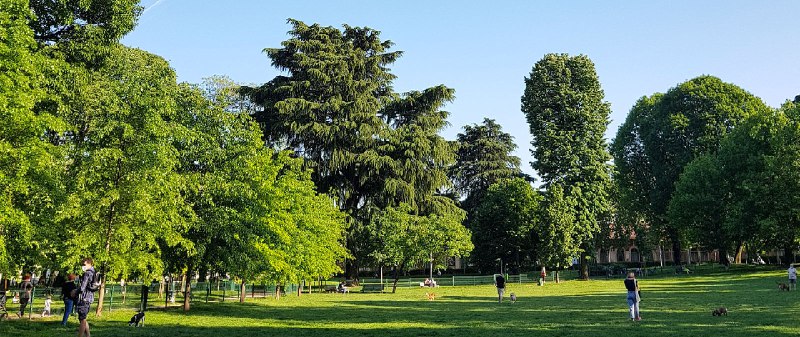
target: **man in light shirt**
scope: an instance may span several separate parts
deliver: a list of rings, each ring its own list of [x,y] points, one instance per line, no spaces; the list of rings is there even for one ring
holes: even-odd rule
[[[788,270],[789,284],[790,290],[796,290],[797,274],[797,272],[794,266],[794,264],[790,264],[790,268]]]

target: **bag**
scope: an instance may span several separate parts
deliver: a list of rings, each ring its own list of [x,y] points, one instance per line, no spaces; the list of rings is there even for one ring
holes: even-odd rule
[[[90,284],[86,287],[86,289],[92,292],[96,292],[100,289],[102,281],[102,277],[100,273],[96,271],[94,271]]]

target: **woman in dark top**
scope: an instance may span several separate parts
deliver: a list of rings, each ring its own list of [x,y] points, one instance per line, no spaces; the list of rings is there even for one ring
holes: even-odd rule
[[[627,300],[629,308],[631,321],[632,320],[638,321],[641,320],[639,309],[639,304],[640,298],[638,293],[639,289],[638,282],[635,278],[635,274],[632,272],[630,272],[624,282],[625,286],[627,290]]]
[[[66,327],[67,321],[73,310],[74,304],[74,300],[73,296],[77,293],[76,292],[77,287],[75,283],[76,274],[70,274],[67,276],[67,280],[62,286],[62,299],[65,305],[65,310],[63,318],[61,324]]]

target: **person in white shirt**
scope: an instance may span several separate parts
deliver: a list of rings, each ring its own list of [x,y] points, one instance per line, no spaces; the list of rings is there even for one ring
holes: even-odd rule
[[[788,268],[788,272],[789,284],[790,290],[796,290],[797,274],[797,270],[795,269],[794,264],[791,264],[789,270]]]
[[[44,300],[44,308],[42,313],[42,317],[47,317],[51,316],[51,309],[52,299],[51,295],[49,295],[46,298],[45,302]]]

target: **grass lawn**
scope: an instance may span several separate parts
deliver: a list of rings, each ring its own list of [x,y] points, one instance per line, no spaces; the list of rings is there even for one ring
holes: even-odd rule
[[[245,303],[197,303],[188,314],[176,309],[148,311],[145,328],[129,328],[126,323],[134,312],[130,310],[115,311],[100,318],[89,316],[93,336],[349,336],[461,336],[611,336],[618,337],[641,336],[800,336],[800,292],[778,292],[775,281],[785,282],[785,271],[740,269],[725,272],[709,270],[700,274],[646,278],[639,279],[642,290],[642,322],[629,322],[622,279],[600,279],[589,281],[567,281],[557,284],[551,282],[542,287],[532,284],[509,284],[505,294],[515,292],[519,298],[517,303],[497,303],[493,286],[440,287],[434,290],[438,297],[434,302],[425,300],[426,289],[398,289],[398,294],[315,294],[298,297],[290,295],[279,300],[263,299]],[[0,322],[0,336],[23,336],[27,337],[69,335],[75,332],[77,323],[73,317],[68,328],[60,328],[57,317],[49,318],[7,320]],[[716,306],[727,306],[729,313],[728,317],[712,317],[711,312]]]

